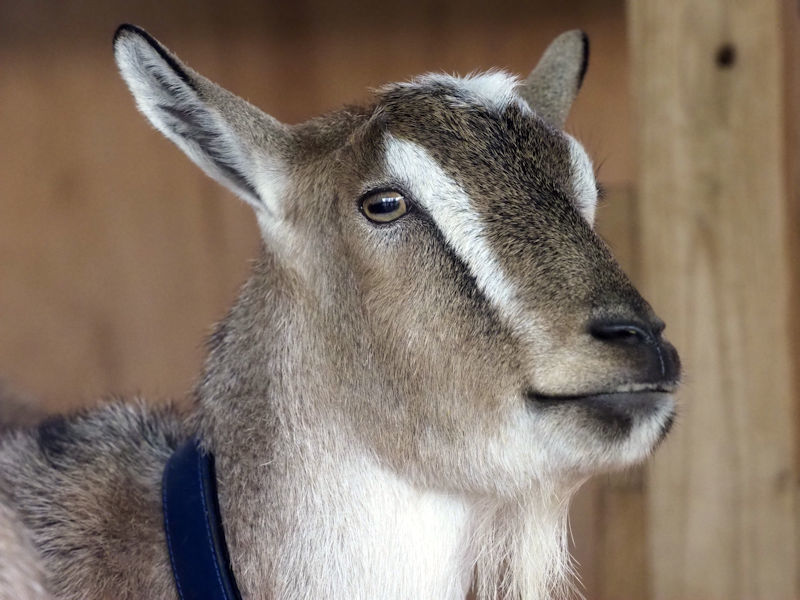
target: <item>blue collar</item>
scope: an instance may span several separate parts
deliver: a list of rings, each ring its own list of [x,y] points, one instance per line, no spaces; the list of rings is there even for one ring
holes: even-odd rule
[[[241,600],[230,566],[217,499],[213,456],[201,450],[196,439],[190,439],[175,451],[167,463],[162,477],[162,498],[165,530],[170,559],[179,597],[183,600]]]

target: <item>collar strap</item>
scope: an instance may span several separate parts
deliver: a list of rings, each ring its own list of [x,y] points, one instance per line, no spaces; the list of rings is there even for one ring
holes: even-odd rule
[[[176,450],[167,462],[162,479],[162,499],[165,530],[170,559],[179,597],[183,600],[241,600],[231,568],[218,505],[213,456],[200,449],[196,439],[190,439]]]

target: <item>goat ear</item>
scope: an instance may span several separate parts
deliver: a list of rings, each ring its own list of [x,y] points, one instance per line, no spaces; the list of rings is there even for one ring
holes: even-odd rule
[[[582,83],[588,65],[589,51],[589,43],[587,35],[579,30],[572,30],[559,35],[549,46],[537,65],[522,85],[520,92],[523,97],[537,114],[559,129],[563,128],[569,111]]]
[[[118,67],[140,110],[156,128],[179,147],[210,176],[230,189],[257,209],[275,213],[280,194],[278,189],[286,176],[284,160],[288,144],[288,128],[273,118],[193,71],[145,31],[133,25],[121,25],[114,36],[114,53]]]

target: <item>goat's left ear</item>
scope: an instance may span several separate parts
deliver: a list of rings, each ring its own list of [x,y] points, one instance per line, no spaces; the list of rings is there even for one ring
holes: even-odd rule
[[[586,34],[579,30],[572,30],[559,35],[549,46],[537,65],[522,85],[520,92],[522,96],[536,113],[558,129],[563,128],[571,106],[581,86],[588,65],[589,51],[589,42]]]
[[[287,127],[242,99],[208,80],[180,62],[178,58],[145,31],[133,25],[121,25],[114,36],[114,55],[120,71],[136,101],[138,107],[154,126],[179,147],[210,176],[229,188],[258,210],[275,215],[281,212],[278,205],[282,183],[287,176],[285,162],[290,135]]]

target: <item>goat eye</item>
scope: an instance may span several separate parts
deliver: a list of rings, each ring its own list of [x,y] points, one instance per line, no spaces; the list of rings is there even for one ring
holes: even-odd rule
[[[371,194],[362,199],[360,206],[361,212],[370,220],[376,223],[386,223],[391,222],[399,218],[408,212],[408,206],[403,195],[398,192],[389,190],[377,192]]]

